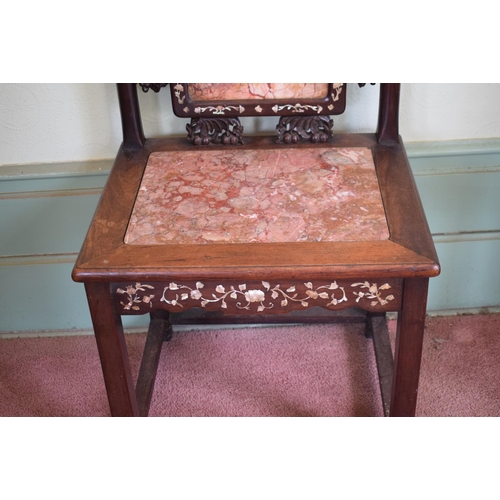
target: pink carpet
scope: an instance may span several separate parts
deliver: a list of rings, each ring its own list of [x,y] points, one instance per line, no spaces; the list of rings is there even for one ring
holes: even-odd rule
[[[180,332],[163,348],[150,416],[382,416],[372,342],[364,338],[361,325],[312,325],[306,326]],[[0,340],[0,416],[105,416],[109,413],[95,341],[91,336]],[[428,318],[425,338],[417,416],[500,416],[500,314]],[[137,372],[145,338],[144,334],[129,334],[127,340],[135,376]]]

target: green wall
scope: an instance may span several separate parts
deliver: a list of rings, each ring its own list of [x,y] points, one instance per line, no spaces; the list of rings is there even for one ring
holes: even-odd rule
[[[0,332],[48,330],[90,329],[91,325],[83,285],[71,282],[71,270],[91,219],[111,165],[111,160],[102,161],[13,166],[0,168]],[[473,310],[498,307],[500,303],[500,149],[500,139],[466,141],[409,143],[407,149],[442,265],[442,274],[431,281],[428,308],[429,312]],[[145,325],[146,317],[126,318],[125,325],[129,327]]]

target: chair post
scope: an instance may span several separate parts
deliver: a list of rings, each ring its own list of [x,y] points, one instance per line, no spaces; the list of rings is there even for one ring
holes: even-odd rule
[[[112,305],[109,290],[109,283],[86,282],[85,286],[99,354],[109,403],[112,416],[138,416],[139,412],[132,377],[127,349],[120,315],[115,312]]]
[[[142,126],[142,122],[140,114],[136,84],[132,83],[118,83],[117,86],[123,134],[123,144],[125,149],[141,149],[145,143],[145,138]]]
[[[379,112],[377,134],[377,139],[379,143],[399,143],[399,113],[400,91],[400,83],[383,83],[380,87],[380,91]]]
[[[425,324],[428,287],[429,278],[405,278],[403,287],[402,307],[398,314],[398,318],[392,386],[392,393],[390,407],[390,416],[410,417],[415,416],[416,409]]]

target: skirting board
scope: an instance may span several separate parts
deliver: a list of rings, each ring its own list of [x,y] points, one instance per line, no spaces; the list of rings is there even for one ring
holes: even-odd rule
[[[91,324],[83,285],[71,282],[71,271],[111,166],[112,160],[57,164],[8,166],[0,167],[0,296],[0,332],[64,331],[91,331]],[[442,274],[430,281],[428,312],[433,315],[443,311],[479,311],[500,306],[500,267],[497,262],[500,250],[500,138],[476,141],[459,141],[407,144],[408,153],[442,266]],[[144,328],[148,317],[125,318],[125,328]]]

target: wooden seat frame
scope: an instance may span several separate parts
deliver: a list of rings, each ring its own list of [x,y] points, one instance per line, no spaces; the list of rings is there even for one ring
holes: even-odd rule
[[[373,336],[384,414],[388,416],[415,416],[427,299],[428,279],[439,274],[440,268],[432,239],[401,138],[398,125],[400,84],[381,84],[378,126],[375,134],[338,134],[320,146],[336,148],[366,147],[372,151],[390,235],[385,241],[226,244],[186,245],[125,245],[124,238],[148,157],[152,152],[191,150],[194,146],[179,138],[145,139],[140,115],[136,84],[117,84],[123,130],[123,140],[73,272],[73,279],[85,285],[112,416],[144,416],[148,414],[162,342],[171,336],[172,324],[201,323],[297,322],[298,311],[282,315],[279,307],[257,314],[241,315],[250,311],[230,307],[199,311],[194,303],[187,304],[180,314],[177,300],[156,300],[167,291],[197,290],[201,283],[213,291],[269,290],[278,283],[284,289],[291,290],[300,285],[310,298],[320,285],[340,287],[349,294],[349,300],[330,305],[319,314],[308,308],[305,322],[345,321],[350,320],[366,322],[367,334]],[[121,319],[121,314],[141,314],[150,313],[151,321],[136,388],[133,382]],[[275,136],[245,138],[245,145],[209,145],[210,150],[226,148],[311,148],[319,145],[302,143],[295,145],[276,144]],[[385,317],[388,311],[398,312],[396,345],[393,357]],[[365,312],[351,312],[345,308],[354,305]],[[384,300],[390,291],[392,300]]]

